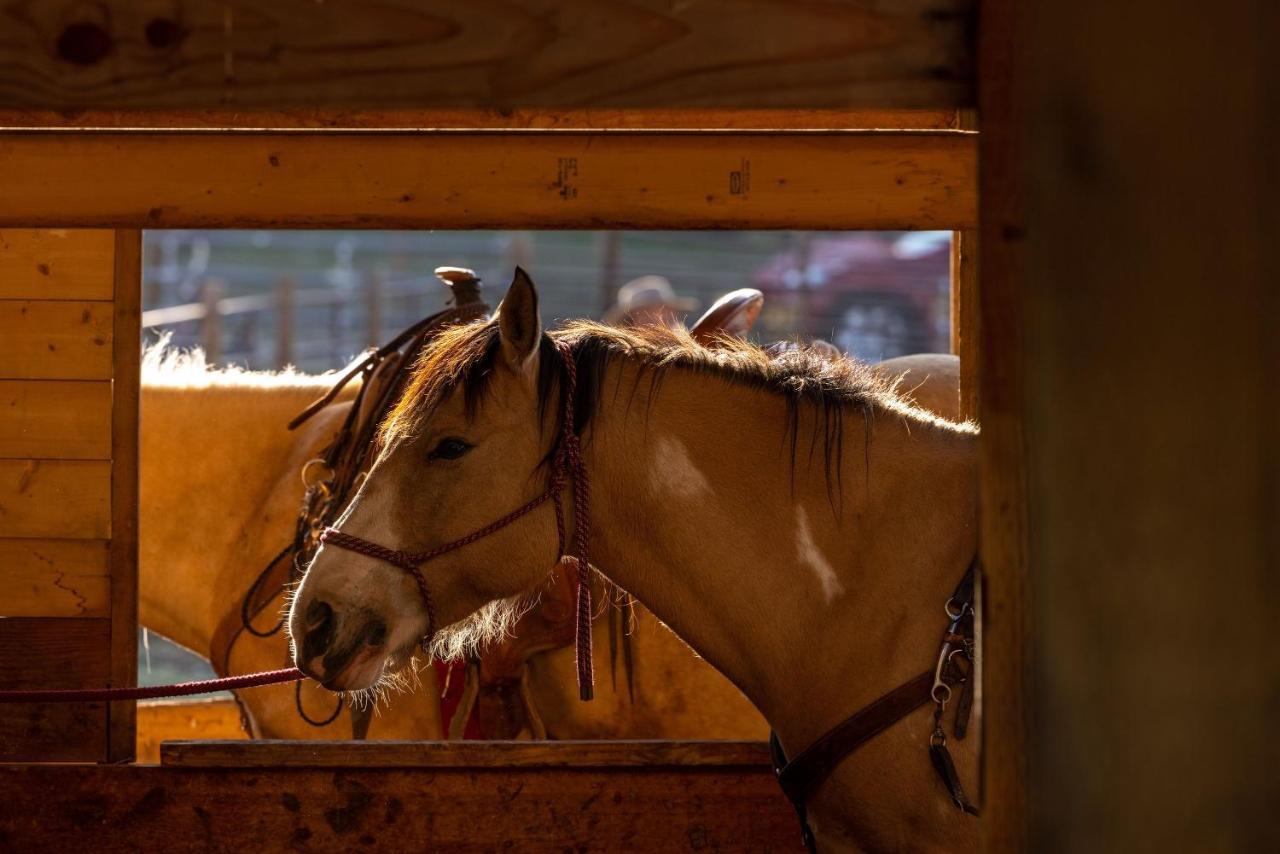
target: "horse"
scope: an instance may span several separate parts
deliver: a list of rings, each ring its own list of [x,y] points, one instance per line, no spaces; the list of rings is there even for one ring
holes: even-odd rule
[[[938,626],[976,552],[976,425],[945,420],[913,405],[867,365],[802,349],[772,357],[747,341],[703,348],[675,329],[618,330],[583,320],[544,332],[532,279],[518,269],[495,319],[449,329],[428,347],[382,433],[382,450],[348,510],[326,534],[293,599],[288,618],[297,666],[331,690],[371,689],[403,666],[421,644],[437,655],[453,656],[503,633],[558,562],[591,565],[633,595],[748,696],[774,729],[781,753],[795,757],[862,708],[928,678],[940,635],[959,637],[958,624]],[[944,703],[935,678],[936,711],[920,700],[830,767],[797,804],[820,848],[834,850],[969,850],[976,846],[976,825],[935,777],[930,759],[944,751],[955,783],[973,779],[977,757],[974,739],[955,740],[954,762],[941,727]],[[589,588],[579,590],[579,673],[584,697],[591,696]],[[937,673],[957,650],[942,647]]]
[[[255,575],[290,537],[303,489],[299,473],[337,431],[350,403],[340,401],[294,432],[283,429],[292,417],[331,387],[333,376],[208,369],[200,353],[182,354],[155,346],[144,355],[140,408],[139,623],[206,657],[217,658],[212,646],[220,623],[229,612],[236,612]],[[261,687],[237,694],[247,731],[255,737],[344,739],[359,735],[387,739],[437,739],[444,735],[434,671],[424,668],[414,689],[415,701],[386,704],[370,719],[354,716],[331,694],[312,684]],[[240,673],[283,667],[291,656],[284,632],[266,638],[243,635],[230,651],[225,671]],[[284,610],[284,593],[260,620],[266,628]]]

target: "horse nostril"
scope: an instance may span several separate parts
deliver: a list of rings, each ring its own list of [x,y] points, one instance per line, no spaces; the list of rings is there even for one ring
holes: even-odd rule
[[[302,659],[308,661],[318,655],[324,654],[332,642],[336,623],[333,610],[327,603],[316,600],[307,609],[307,626],[302,645]]]
[[[386,624],[379,620],[374,620],[366,630],[365,639],[366,645],[375,647],[380,646],[385,642],[387,634]]]
[[[307,609],[306,618],[307,627],[309,631],[319,631],[324,629],[332,619],[333,613],[332,607],[327,603],[318,599],[313,601]]]

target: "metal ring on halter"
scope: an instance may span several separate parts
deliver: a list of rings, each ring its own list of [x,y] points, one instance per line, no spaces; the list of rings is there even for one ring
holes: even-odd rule
[[[311,488],[319,485],[327,480],[331,480],[335,472],[327,463],[323,458],[317,457],[305,463],[301,470],[300,477],[305,488]],[[328,476],[312,481],[308,479],[308,474],[317,463],[328,471]]]
[[[940,707],[944,708],[951,698],[952,692],[951,687],[941,680],[937,680],[934,684],[931,690],[931,697]],[[939,695],[940,688],[943,693],[941,697]]]
[[[956,607],[954,598],[949,598],[944,606],[944,610],[949,618],[954,621],[960,619],[970,608],[970,604],[964,604]]]

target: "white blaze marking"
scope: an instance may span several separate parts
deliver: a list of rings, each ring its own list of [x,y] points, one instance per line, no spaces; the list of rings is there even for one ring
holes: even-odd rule
[[[796,510],[797,542],[797,559],[812,570],[819,580],[826,603],[830,604],[833,600],[844,593],[844,589],[830,563],[818,547],[811,531],[807,514],[802,506]]]
[[[705,475],[698,469],[691,459],[685,446],[676,438],[669,436],[658,437],[655,458],[656,465],[652,468],[650,476],[653,487],[660,492],[669,492],[683,498],[695,498],[711,493],[711,486]]]

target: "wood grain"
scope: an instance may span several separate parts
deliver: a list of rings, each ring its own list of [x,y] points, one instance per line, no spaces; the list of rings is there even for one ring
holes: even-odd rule
[[[503,741],[469,742],[458,741],[416,742],[236,740],[230,741],[179,741],[162,744],[161,755],[164,765],[195,767],[315,767],[520,768],[741,767],[761,769],[769,767],[768,746],[762,742],[706,741],[559,741],[549,742]]]
[[[17,133],[0,136],[0,168],[8,178],[0,225],[10,222],[147,227],[570,228],[968,228],[976,222],[976,137],[959,131],[841,133],[614,133],[532,132],[516,137],[507,134],[365,133]],[[83,163],[94,163],[95,182],[83,182]]]
[[[109,302],[0,300],[0,339],[5,343],[0,348],[0,379],[53,379],[106,380],[111,378],[112,310]]]
[[[109,459],[111,454],[111,382],[0,380],[0,457],[50,459]]]
[[[655,0],[510,0],[502,3],[467,0],[386,0],[373,6],[281,0],[269,4],[204,0],[119,0],[107,8],[62,0],[8,5],[1,23],[0,61],[8,70],[0,87],[0,105],[68,110],[90,107],[276,108],[477,107],[504,111],[521,107],[810,107],[839,106],[954,107],[972,103],[971,0],[901,0],[897,3],[757,0],[745,8],[733,0],[678,4]]]
[[[39,619],[14,617],[0,620],[0,689],[69,688],[105,685],[108,675],[109,622],[104,619]],[[106,717],[104,704],[49,704],[0,704],[0,761],[101,761],[104,755]]]
[[[16,539],[0,539],[0,615],[8,617],[106,617],[110,612],[109,542],[100,540]]]
[[[112,418],[110,434],[112,458],[111,479],[112,536],[111,543],[111,686],[133,686],[137,681],[139,484],[142,234],[138,229],[121,229],[114,233],[113,375]],[[132,761],[136,749],[135,702],[116,702],[109,707],[109,741],[106,754],[109,762]]]
[[[27,460],[0,460],[0,537],[68,538],[75,539],[105,539],[111,536],[111,463],[102,461]]]
[[[78,850],[91,838],[95,852],[169,851],[177,840],[202,850],[270,852],[303,850],[328,851],[490,851],[508,848],[536,854],[580,850],[685,851],[802,851],[795,815],[767,768],[577,768],[339,769],[183,768],[116,766],[59,768],[31,766],[0,768],[0,789],[6,792],[6,808],[0,812],[0,833],[13,850]]]
[[[1102,0],[1051,0],[1021,15],[1012,80],[1021,82],[1012,129],[1022,212],[1017,290],[1021,311],[1020,383],[1029,532],[1029,618],[1036,644],[1021,651],[1034,662],[1035,737],[1027,740],[1033,796],[1031,851],[1280,851],[1277,711],[1280,699],[1275,603],[1280,600],[1280,420],[1276,419],[1280,336],[1280,161],[1280,63],[1271,36],[1280,30],[1280,4],[1267,0],[1170,10],[1157,0],[1135,0],[1103,28],[1090,24],[1119,8]]]
[[[242,729],[240,711],[235,701],[231,699],[212,698],[196,700],[168,700],[140,702],[137,706],[136,725],[137,729],[136,758],[137,763],[159,764],[161,742],[177,739],[244,739],[248,737]]]
[[[978,350],[980,441],[980,547],[983,570],[982,707],[982,780],[980,842],[983,852],[1018,854],[1030,850],[1031,803],[1028,759],[1033,749],[1031,594],[1024,388],[1031,380],[1024,362],[1024,289],[1030,285],[1024,252],[1027,223],[1022,205],[1025,186],[1033,180],[1026,167],[1028,153],[1022,139],[1025,106],[1015,65],[1021,8],[1014,0],[985,0],[981,10],[981,71],[984,81],[979,108],[982,207],[978,232],[980,248],[977,318],[982,337]]]
[[[112,294],[111,270],[114,247],[111,232],[104,230],[82,229],[2,229],[0,233],[0,299],[109,300]]]
[[[757,108],[637,109],[582,108],[553,110],[525,108],[501,111],[473,109],[344,109],[322,108],[283,110],[237,109],[228,108],[143,110],[136,109],[59,111],[0,107],[0,130],[14,128],[119,129],[220,129],[261,130],[284,129],[370,129],[627,130],[647,129],[774,130],[956,129],[956,110],[926,109],[761,109]]]

